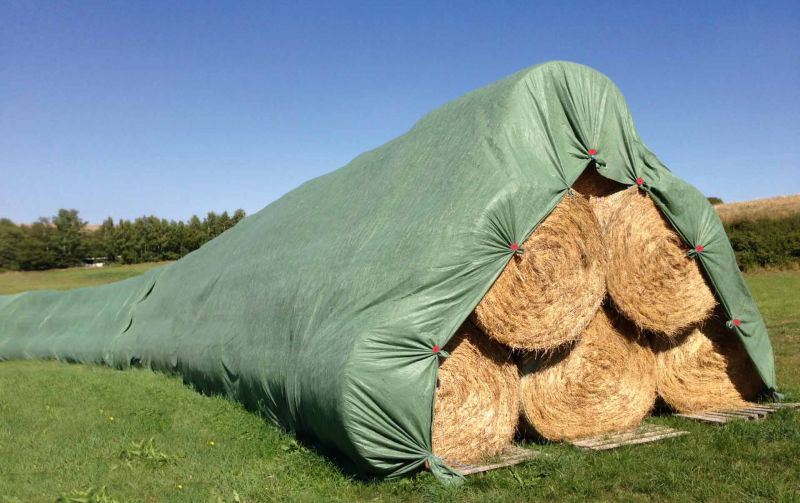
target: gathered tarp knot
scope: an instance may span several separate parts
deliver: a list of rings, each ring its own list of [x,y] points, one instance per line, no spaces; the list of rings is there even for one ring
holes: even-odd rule
[[[704,246],[699,244],[693,248],[688,250],[687,253],[688,256],[693,258],[700,255],[704,252]]]
[[[435,344],[431,349],[432,354],[436,355],[440,358],[445,359],[449,357],[450,353],[442,348],[437,344]]]
[[[431,453],[426,457],[425,466],[434,476],[439,482],[449,485],[458,485],[464,482],[464,476],[451,468],[440,458]]]
[[[598,157],[598,150],[593,148],[587,150],[588,160],[595,162],[595,167],[600,166],[606,166],[606,163],[604,159]]]
[[[730,329],[735,330],[736,332],[748,337],[751,335],[744,331],[741,327],[743,323],[742,319],[737,318],[733,318],[726,322],[726,327]]]

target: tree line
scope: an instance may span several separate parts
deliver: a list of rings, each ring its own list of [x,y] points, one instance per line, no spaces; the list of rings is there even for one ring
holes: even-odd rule
[[[244,210],[238,209],[230,216],[227,211],[220,214],[209,212],[203,220],[194,215],[187,222],[163,219],[153,216],[138,217],[134,221],[121,219],[116,222],[109,216],[96,230],[87,230],[87,223],[80,218],[78,209],[61,209],[51,218],[41,218],[31,225],[18,225],[8,219],[0,219],[0,270],[39,270],[69,267],[84,264],[90,258],[105,257],[106,261],[126,264],[170,260],[175,260],[189,253],[233,226],[246,216]]]
[[[141,217],[132,221],[122,219],[116,222],[109,217],[95,230],[88,231],[86,222],[81,219],[77,210],[61,209],[53,218],[42,218],[30,225],[18,225],[7,219],[0,219],[0,270],[39,270],[82,265],[89,257],[106,257],[106,261],[127,264],[158,261],[175,260],[189,253],[233,226],[246,215],[241,209],[235,211],[232,216],[225,212],[218,214],[210,211],[204,219],[194,216],[186,222],[162,219],[153,216]],[[770,268],[800,267],[800,214],[786,217],[724,224],[739,263],[742,270],[765,267]]]

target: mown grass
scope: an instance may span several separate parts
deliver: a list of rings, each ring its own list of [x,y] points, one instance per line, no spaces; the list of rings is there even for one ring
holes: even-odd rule
[[[800,391],[800,272],[791,271],[765,272],[746,275],[747,281],[760,310],[767,324],[775,353],[777,378],[779,385],[787,389]],[[800,396],[794,396],[799,401]]]
[[[748,201],[716,205],[715,207],[723,222],[730,223],[744,220],[777,219],[789,217],[800,213],[800,194],[782,196]]]
[[[169,263],[167,262],[158,262],[128,265],[113,265],[101,268],[91,268],[83,267],[24,272],[10,271],[0,273],[0,295],[17,293],[22,291],[48,289],[63,290],[81,287],[92,286],[118,281],[142,274],[148,270]]]
[[[104,368],[45,362],[3,362],[0,366],[0,501],[54,501],[61,495],[88,493],[105,494],[105,500],[150,502],[371,501],[579,501],[590,499],[630,501],[666,500],[683,501],[797,501],[800,497],[800,413],[784,410],[762,423],[737,423],[718,428],[671,417],[656,417],[648,421],[680,427],[692,434],[674,439],[607,452],[587,453],[562,445],[528,445],[546,455],[525,464],[473,477],[457,488],[441,486],[427,473],[412,479],[386,482],[356,479],[341,472],[334,463],[227,399],[202,396],[182,384],[180,379],[143,370],[120,372]],[[789,399],[800,399],[800,295],[800,272],[754,274],[747,278],[769,325],[775,346],[779,380]]]

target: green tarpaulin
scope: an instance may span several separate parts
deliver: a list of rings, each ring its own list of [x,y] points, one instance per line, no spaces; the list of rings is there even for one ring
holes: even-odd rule
[[[381,476],[398,476],[420,469],[427,460],[435,474],[443,480],[459,477],[431,453],[431,427],[439,356],[431,348],[444,345],[490,287],[514,253],[509,245],[523,242],[556,205],[585,168],[594,162],[603,176],[647,191],[686,241],[688,251],[700,243],[704,250],[698,256],[731,321],[731,335],[740,337],[768,387],[775,389],[773,356],[765,325],[737,268],[734,255],[716,212],[699,191],[674,176],[640,141],[620,92],[605,76],[578,64],[555,62],[533,67],[469,94],[427,115],[405,134],[375,150],[363,154],[341,169],[305,183],[181,260],[137,278],[105,286],[63,292],[36,292],[0,297],[0,359],[43,358],[106,364],[119,369],[135,364],[178,374],[203,391],[225,394],[268,416],[277,424],[343,452],[363,471]]]

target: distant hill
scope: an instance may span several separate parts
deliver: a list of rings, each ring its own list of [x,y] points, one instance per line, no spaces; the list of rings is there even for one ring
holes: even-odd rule
[[[777,219],[800,214],[800,193],[795,195],[783,196],[733,203],[714,205],[717,211],[724,223],[730,223],[768,218],[769,219]]]

